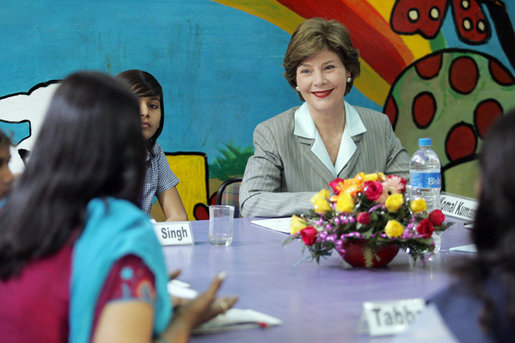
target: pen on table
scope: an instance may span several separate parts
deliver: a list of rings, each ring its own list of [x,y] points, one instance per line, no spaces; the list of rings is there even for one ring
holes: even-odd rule
[[[270,326],[268,323],[259,321],[254,321],[250,320],[252,321],[244,321],[233,323],[227,323],[226,325],[230,326],[235,325],[256,325],[256,324],[260,327],[264,328],[268,328]]]

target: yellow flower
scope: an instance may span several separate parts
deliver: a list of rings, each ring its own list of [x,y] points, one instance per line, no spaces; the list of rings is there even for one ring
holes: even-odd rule
[[[344,180],[343,185],[343,186],[340,193],[344,192],[349,194],[352,196],[354,196],[362,190],[362,185],[364,181],[365,174],[363,173],[359,173],[353,178]]]
[[[345,191],[345,193],[349,194],[350,196],[354,196],[361,191],[361,185],[351,184]]]
[[[351,195],[347,193],[341,193],[337,200],[336,205],[336,210],[340,212],[344,212],[348,213],[353,211],[354,205],[354,201]]]
[[[380,172],[376,175],[378,175],[378,181],[382,182],[386,180],[386,177],[384,173],[382,172]]]
[[[366,174],[364,177],[364,182],[369,181],[377,181],[378,179],[378,175],[379,177],[378,173],[373,173],[369,174]]]
[[[329,202],[326,200],[329,198],[330,194],[329,190],[325,189],[322,189],[319,193],[315,194],[310,200],[313,205],[314,209],[316,213],[324,214],[331,209]]]
[[[397,237],[401,236],[404,231],[404,228],[402,224],[395,220],[389,220],[386,225],[385,227],[385,231],[386,235],[390,238]]]
[[[307,225],[306,221],[302,218],[295,215],[292,215],[291,223],[290,228],[290,234],[292,235],[297,233],[306,227],[307,227]]]
[[[425,200],[422,198],[418,198],[412,201],[411,200],[410,206],[411,210],[415,213],[418,213],[426,210],[427,208],[427,206]]]
[[[385,206],[389,212],[396,212],[404,203],[403,195],[401,194],[392,194],[386,199]]]
[[[363,182],[364,177],[365,179],[365,173],[363,172],[361,172],[357,174],[356,175],[352,180],[355,182],[359,182],[359,183]]]

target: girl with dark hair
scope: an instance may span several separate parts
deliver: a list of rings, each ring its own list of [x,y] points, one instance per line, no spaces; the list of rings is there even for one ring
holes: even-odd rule
[[[422,313],[406,333],[398,337],[398,342],[512,342],[515,335],[515,224],[514,218],[515,208],[515,179],[512,174],[515,167],[515,109],[496,121],[487,133],[479,158],[480,176],[478,185],[479,201],[471,238],[477,249],[477,255],[454,268],[456,278],[456,282],[430,299],[427,310]]]
[[[146,213],[150,213],[154,196],[156,196],[166,217],[166,221],[183,221],[188,220],[186,212],[176,187],[179,181],[175,174],[171,171],[166,158],[160,146],[156,141],[162,131],[164,122],[164,105],[162,88],[158,81],[150,74],[144,71],[138,70],[127,70],[117,76],[128,83],[132,91],[138,96],[140,105],[140,116],[143,135],[147,142],[146,169],[145,180],[143,188],[142,208]]]
[[[0,129],[0,208],[1,208],[5,197],[7,196],[10,190],[14,177],[9,168],[8,164],[10,160],[10,148],[11,144],[9,138]]]
[[[224,277],[217,277],[206,293],[179,307],[177,312],[172,318],[172,306],[167,290],[168,277],[161,248],[148,216],[138,208],[144,175],[145,147],[140,125],[137,99],[125,84],[105,74],[90,72],[78,72],[64,79],[53,96],[31,158],[0,214],[0,342],[120,342],[150,342],[153,337],[162,341],[187,341],[192,327],[222,312],[234,304],[236,298],[216,299],[216,293]]]

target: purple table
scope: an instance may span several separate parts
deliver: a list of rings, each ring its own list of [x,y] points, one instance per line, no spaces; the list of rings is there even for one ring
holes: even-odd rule
[[[230,247],[209,246],[208,237],[208,221],[191,222],[195,241],[195,246],[181,246],[165,247],[164,251],[168,270],[182,269],[180,280],[190,283],[195,290],[204,291],[211,280],[220,270],[227,270],[228,276],[220,292],[221,295],[240,295],[236,308],[253,309],[280,318],[284,324],[266,329],[259,328],[192,337],[191,342],[388,342],[392,337],[373,338],[356,332],[362,309],[362,302],[369,301],[391,300],[415,298],[425,298],[448,284],[450,280],[446,270],[450,262],[471,254],[448,251],[450,247],[469,244],[469,231],[458,221],[443,234],[441,254],[422,266],[419,262],[412,264],[408,254],[401,251],[387,267],[379,269],[354,269],[344,262],[335,251],[330,258],[321,260],[319,265],[307,260],[295,265],[303,256],[301,252],[302,242],[293,242],[282,248],[283,242],[287,235],[252,224],[249,219],[235,219],[234,240]]]

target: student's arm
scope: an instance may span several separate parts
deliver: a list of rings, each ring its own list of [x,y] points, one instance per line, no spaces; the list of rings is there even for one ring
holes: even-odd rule
[[[156,194],[160,205],[163,211],[167,221],[187,221],[188,219],[185,209],[179,194],[175,186],[179,183],[179,180],[170,167],[166,157],[160,146],[156,143],[154,150],[154,156],[155,166],[158,176]]]
[[[138,343],[147,342],[152,342],[153,314],[152,305],[143,301],[135,300],[133,301],[115,301],[107,303],[104,307],[100,316],[98,324],[94,333],[93,343],[116,342]],[[220,275],[214,279],[207,291],[176,309],[169,325],[161,335],[154,341],[157,343],[170,342],[187,342],[193,328],[232,307],[237,300],[237,297],[225,297],[217,299],[216,295],[223,281],[224,276]]]
[[[153,312],[152,305],[146,302],[134,300],[135,301],[117,301],[111,302],[105,305],[100,316],[94,335],[93,343],[112,342],[150,342],[152,337],[153,317]]]
[[[167,222],[174,221],[187,221],[188,219],[187,214],[179,194],[175,186],[161,193],[157,196],[162,209],[165,215]]]

